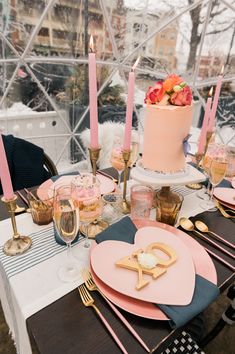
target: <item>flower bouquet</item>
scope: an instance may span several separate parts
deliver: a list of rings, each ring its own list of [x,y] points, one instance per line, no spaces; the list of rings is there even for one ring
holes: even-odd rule
[[[183,79],[175,74],[171,74],[163,81],[158,81],[154,86],[150,86],[146,94],[145,101],[146,104],[169,105],[182,106],[191,105],[192,99],[193,98],[191,89]]]

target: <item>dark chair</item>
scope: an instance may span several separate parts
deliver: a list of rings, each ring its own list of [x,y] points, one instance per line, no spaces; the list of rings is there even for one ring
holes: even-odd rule
[[[42,148],[23,139],[18,138],[11,135],[3,135],[3,141],[7,157],[13,188],[15,191],[21,189],[25,187],[31,187],[39,185],[51,177],[58,174],[58,172],[53,162],[49,157],[43,150]],[[2,194],[2,189],[0,184],[0,194]]]
[[[48,155],[44,152],[44,166],[48,171],[51,175],[52,176],[58,175],[58,171],[54,163]]]

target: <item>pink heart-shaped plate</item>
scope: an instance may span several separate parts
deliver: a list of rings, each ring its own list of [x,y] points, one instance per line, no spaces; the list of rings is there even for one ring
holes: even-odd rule
[[[193,261],[190,253],[187,247],[172,232],[155,227],[142,227],[136,232],[134,245],[118,241],[105,241],[96,246],[91,252],[91,264],[94,271],[99,278],[106,284],[113,289],[125,295],[144,301],[155,303],[159,303],[171,305],[186,305],[191,302],[195,285],[195,271]],[[126,256],[130,255],[140,248],[145,248],[149,243],[159,242],[164,243],[174,249],[177,255],[177,261],[168,268],[166,273],[154,280],[148,275],[144,274],[144,278],[151,281],[148,285],[140,290],[135,289],[138,274],[137,272],[117,267],[115,262]]]

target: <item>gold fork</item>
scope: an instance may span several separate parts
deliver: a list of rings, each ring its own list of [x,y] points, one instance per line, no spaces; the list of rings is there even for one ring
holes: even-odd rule
[[[85,282],[85,284],[89,291],[98,291],[100,294],[106,301],[115,313],[123,323],[133,335],[140,343],[145,349],[148,352],[150,352],[150,349],[148,347],[135,330],[126,319],[122,314],[108,299],[97,286],[93,280],[91,272],[87,269],[83,269],[82,272],[82,276]]]
[[[78,288],[81,299],[83,303],[86,307],[92,307],[100,318],[107,329],[122,351],[123,353],[128,354],[127,350],[125,348],[119,339],[110,325],[97,307],[94,303],[94,300],[86,288],[84,284],[78,287]]]

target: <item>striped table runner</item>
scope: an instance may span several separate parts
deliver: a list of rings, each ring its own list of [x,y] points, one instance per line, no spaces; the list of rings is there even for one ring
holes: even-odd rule
[[[185,186],[172,186],[171,189],[172,192],[176,192],[181,194],[182,196],[186,196],[192,194],[196,192],[196,190],[194,190]],[[157,190],[161,190],[159,189],[161,188],[157,189]]]
[[[29,235],[32,240],[32,245],[30,249],[26,253],[19,256],[10,257],[4,254],[2,246],[0,252],[0,260],[6,273],[7,278],[12,278],[11,277],[32,267],[60,253],[65,250],[65,246],[60,245],[56,243],[54,236],[54,232],[53,226],[49,227]],[[72,246],[78,243],[83,240],[83,237],[80,237],[77,242],[72,245]]]

